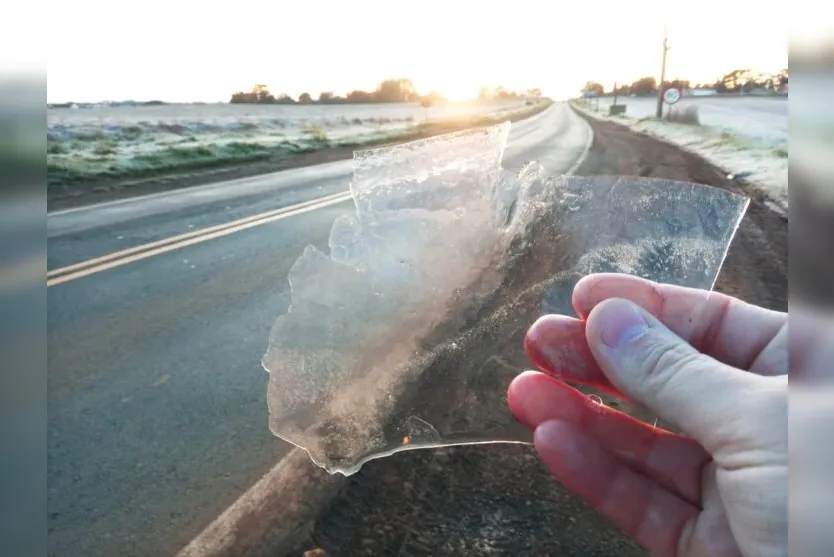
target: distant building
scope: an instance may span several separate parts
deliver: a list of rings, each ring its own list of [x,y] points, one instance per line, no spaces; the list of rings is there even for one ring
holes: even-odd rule
[[[690,88],[683,91],[683,96],[696,97],[709,96],[716,95],[717,91],[714,89],[710,89]]]

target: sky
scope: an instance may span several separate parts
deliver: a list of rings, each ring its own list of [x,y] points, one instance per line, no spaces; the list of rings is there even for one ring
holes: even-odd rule
[[[556,99],[576,95],[586,80],[600,81],[606,88],[647,75],[659,76],[662,38],[665,24],[669,34],[667,77],[710,82],[736,67],[776,71],[787,66],[788,24],[781,4],[752,4],[752,10],[729,0],[560,3],[553,1],[516,0],[501,2],[455,0],[410,2],[354,0],[212,2],[189,0],[148,0],[120,8],[106,0],[78,0],[51,4],[46,57],[49,102],[119,100],[226,101],[233,92],[264,82],[273,94],[285,93],[295,96],[306,91],[316,97],[321,90],[343,94],[354,89],[372,90],[383,79],[397,77],[410,78],[421,93],[436,90],[452,99],[475,97],[481,85],[523,89],[537,87]]]

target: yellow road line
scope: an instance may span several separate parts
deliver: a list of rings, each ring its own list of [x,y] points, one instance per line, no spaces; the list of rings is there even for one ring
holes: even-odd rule
[[[314,205],[345,196],[348,192],[342,192],[334,194],[259,214],[229,222],[182,234],[121,250],[105,255],[56,269],[47,272],[47,279],[52,277],[95,265],[168,244],[174,243],[220,230],[259,220],[307,206]]]
[[[47,275],[47,287],[56,285],[178,249],[286,218],[340,203],[352,198],[348,192],[342,192],[291,206],[211,227],[138,246],[54,270]]]

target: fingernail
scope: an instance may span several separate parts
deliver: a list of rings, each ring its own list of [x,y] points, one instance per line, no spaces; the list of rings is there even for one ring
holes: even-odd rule
[[[540,457],[550,469],[556,473],[558,478],[563,478],[567,475],[574,474],[584,474],[587,470],[587,456],[580,452],[582,438],[576,427],[571,423],[557,419],[542,422],[534,431],[534,445]]]
[[[625,343],[643,334],[648,329],[648,324],[636,306],[629,302],[623,300],[610,303],[603,307],[601,339],[604,344],[610,348],[617,349]]]
[[[534,391],[530,387],[531,382],[535,382],[537,377],[540,373],[533,371],[524,371],[509,384],[507,395],[510,410],[513,415],[521,424],[530,429],[534,429],[538,424],[531,421],[528,415],[529,400],[531,391]]]
[[[584,342],[584,333],[581,322],[575,319],[563,316],[549,315],[538,319],[530,328],[525,336],[524,343],[525,350],[532,363],[539,369],[558,379],[562,378],[567,366],[581,367],[582,359],[575,354],[575,348],[578,343],[577,338]],[[584,369],[576,369],[574,373],[581,373]]]
[[[535,429],[535,438],[536,448],[540,450],[544,449],[547,453],[552,450],[557,450],[563,445],[564,438],[569,435],[573,428],[570,424],[562,420],[556,419],[551,419],[537,425]]]
[[[524,425],[530,429],[534,429],[545,420],[563,415],[571,415],[576,405],[571,403],[571,393],[566,385],[558,383],[553,379],[544,374],[537,372],[524,372],[511,383],[509,390],[510,408],[516,418]]]
[[[558,376],[558,372],[548,356],[543,353],[541,347],[547,345],[535,339],[529,334],[525,336],[524,343],[524,348],[526,353],[533,364],[539,369],[553,376]]]

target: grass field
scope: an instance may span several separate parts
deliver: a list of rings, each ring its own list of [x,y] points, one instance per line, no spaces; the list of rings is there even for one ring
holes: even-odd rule
[[[67,186],[79,183],[154,175],[199,168],[219,167],[316,151],[330,147],[361,146],[426,136],[464,128],[495,123],[510,118],[517,119],[543,110],[550,101],[531,104],[516,100],[507,102],[452,104],[424,109],[417,105],[347,105],[327,106],[171,105],[140,107],[109,107],[85,109],[51,109],[47,121],[47,171],[49,186]]]
[[[574,103],[576,108],[594,117],[619,123],[639,132],[646,133],[678,145],[701,156],[734,176],[741,176],[767,194],[781,211],[786,212],[788,203],[788,100],[784,98],[729,97],[687,98],[677,104],[673,110],[696,109],[699,122],[695,125],[655,119],[656,99],[620,97],[617,103],[627,105],[626,115],[608,116],[608,108],[612,102],[612,98],[600,98],[598,109],[595,101]]]

